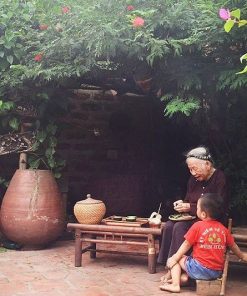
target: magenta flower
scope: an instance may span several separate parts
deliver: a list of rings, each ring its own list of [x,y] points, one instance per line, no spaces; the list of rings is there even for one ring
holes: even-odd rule
[[[132,23],[133,27],[142,27],[143,26],[145,22],[143,18],[139,17],[137,17],[133,19]]]
[[[35,55],[34,60],[37,62],[41,62],[41,61],[43,57],[43,53],[38,53],[40,54]]]
[[[68,6],[63,6],[62,9],[62,13],[65,14],[69,13],[70,11],[70,7]]]
[[[130,11],[134,10],[134,6],[132,5],[128,5],[127,8],[128,11]]]
[[[229,9],[221,8],[219,11],[219,17],[224,20],[227,20],[231,18],[230,10]]]

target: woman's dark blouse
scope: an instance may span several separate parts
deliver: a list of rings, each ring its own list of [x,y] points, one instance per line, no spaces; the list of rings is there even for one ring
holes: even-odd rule
[[[217,193],[223,198],[226,212],[228,211],[228,192],[226,178],[224,174],[221,170],[217,169],[216,169],[214,173],[209,180],[205,181],[197,181],[192,175],[189,179],[187,186],[187,192],[184,201],[190,203],[190,214],[192,215],[196,215],[197,202],[198,200],[203,194],[208,193]]]

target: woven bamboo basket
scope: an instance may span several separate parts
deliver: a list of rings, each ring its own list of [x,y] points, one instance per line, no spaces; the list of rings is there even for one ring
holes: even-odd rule
[[[106,212],[106,208],[104,203],[102,201],[91,198],[91,194],[87,194],[87,198],[85,200],[79,201],[74,205],[74,214],[79,223],[84,224],[97,224],[101,222]]]

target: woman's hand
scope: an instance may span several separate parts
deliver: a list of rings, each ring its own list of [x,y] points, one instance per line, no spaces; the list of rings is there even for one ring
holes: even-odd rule
[[[190,203],[186,203],[182,201],[179,200],[179,201],[174,202],[174,210],[175,210],[180,213],[185,213],[190,211]]]
[[[181,203],[183,203],[183,200],[178,200],[173,203],[174,208],[180,204]]]

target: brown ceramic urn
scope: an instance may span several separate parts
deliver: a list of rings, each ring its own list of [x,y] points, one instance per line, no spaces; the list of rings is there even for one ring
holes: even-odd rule
[[[43,247],[57,239],[64,229],[65,221],[63,205],[61,195],[57,184],[51,172],[47,170],[17,170],[14,175],[11,181],[3,199],[1,209],[1,225],[2,231],[6,236],[7,238],[24,246],[37,247]]]

